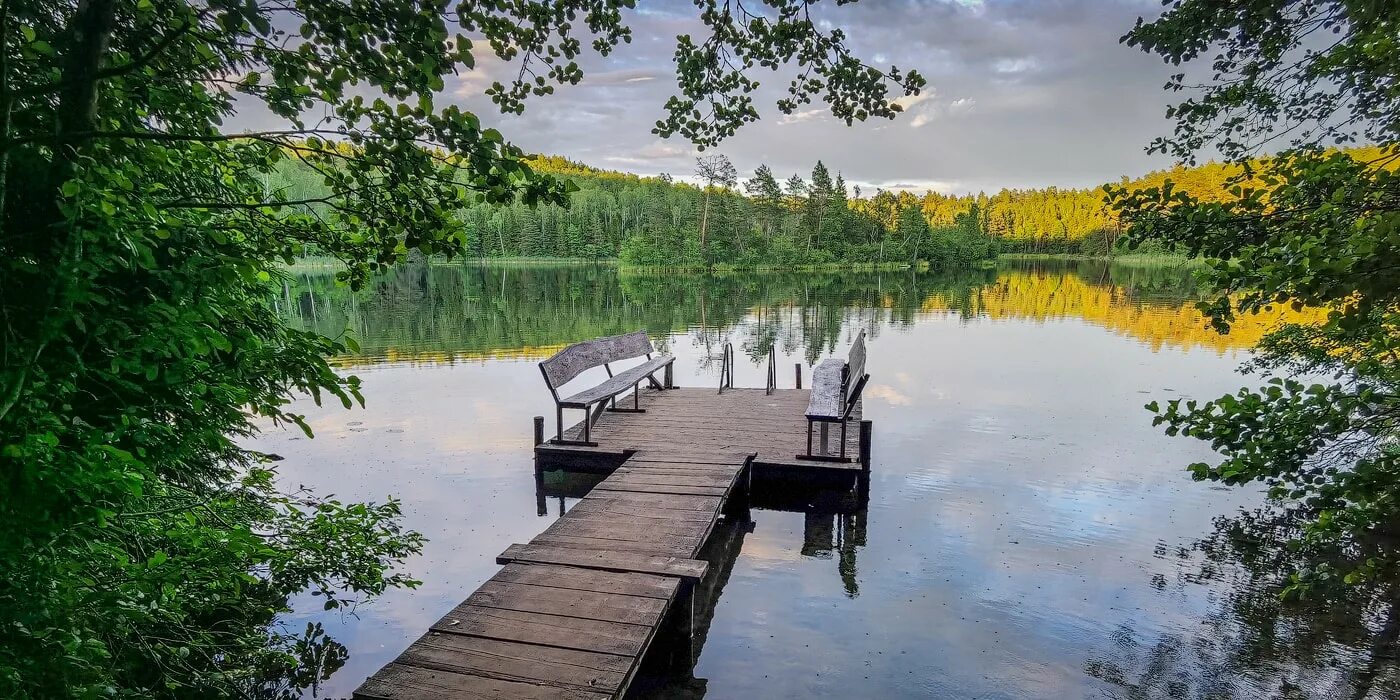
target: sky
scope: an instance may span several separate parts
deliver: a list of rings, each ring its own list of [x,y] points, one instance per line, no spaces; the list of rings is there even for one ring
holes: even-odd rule
[[[795,172],[807,175],[818,158],[868,192],[875,187],[953,193],[1050,186],[1091,187],[1172,164],[1165,158],[1144,153],[1150,140],[1171,130],[1164,112],[1172,96],[1161,88],[1172,70],[1159,59],[1118,42],[1140,16],[1154,17],[1162,9],[1157,0],[864,0],[855,5],[824,4],[819,20],[844,30],[853,53],[875,64],[917,69],[928,79],[928,88],[919,97],[903,99],[908,109],[895,120],[876,119],[850,127],[828,116],[820,102],[791,115],[780,114],[774,103],[787,81],[782,73],[761,72],[760,121],[746,126],[716,150],[730,157],[744,178],[760,164],[768,164],[782,179]],[[642,0],[628,18],[635,40],[605,59],[582,60],[585,76],[580,85],[558,87],[553,95],[531,99],[523,116],[501,116],[482,91],[494,80],[508,80],[517,71],[478,45],[477,68],[448,81],[445,98],[472,110],[528,152],[561,155],[598,167],[649,175],[665,172],[685,180],[694,174],[696,151],[682,138],[661,139],[650,132],[675,86],[672,59],[677,33],[704,34],[692,3],[679,0]]]

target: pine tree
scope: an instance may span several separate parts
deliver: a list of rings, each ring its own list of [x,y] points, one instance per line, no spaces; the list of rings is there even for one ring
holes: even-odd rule
[[[823,221],[827,213],[827,205],[831,197],[833,186],[829,171],[819,159],[814,167],[811,182],[808,188],[808,194],[804,216],[804,223],[807,233],[807,248],[809,252],[814,246],[820,249],[820,238]]]
[[[749,197],[753,200],[758,228],[764,237],[771,237],[779,225],[783,214],[783,190],[767,165],[760,165],[755,171],[753,178],[745,182],[744,188]]]

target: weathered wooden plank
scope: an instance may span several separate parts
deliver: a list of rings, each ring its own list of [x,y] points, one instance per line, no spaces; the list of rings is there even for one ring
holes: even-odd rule
[[[616,471],[607,478],[597,484],[594,488],[607,484],[630,484],[634,485],[645,484],[668,486],[686,486],[727,489],[732,485],[740,470],[736,468],[724,473],[697,474],[691,473],[678,473],[674,470],[657,470],[653,471],[643,470]]]
[[[694,486],[726,488],[730,487],[738,473],[738,469],[730,470],[726,473],[701,474],[661,470],[639,469],[631,469],[624,467],[616,471],[613,476],[600,483],[653,484],[679,486]]]
[[[529,562],[575,566],[613,571],[630,571],[692,579],[700,579],[708,568],[707,562],[688,558],[600,549],[587,550],[538,545],[514,544],[497,557],[497,563]]]
[[[643,462],[629,462],[615,469],[614,474],[627,474],[631,473],[665,475],[688,475],[721,477],[734,475],[742,471],[741,467],[689,463]]]
[[[865,331],[862,330],[853,343],[846,362],[848,383],[854,383],[865,374],[866,356]],[[846,389],[851,390],[850,385]],[[849,399],[849,395],[844,398]]]
[[[581,499],[569,509],[568,514],[586,514],[604,517],[614,514],[620,514],[636,518],[654,519],[665,522],[695,522],[708,523],[715,518],[714,512],[657,508],[649,507],[632,502],[608,499]]]
[[[716,512],[722,500],[718,497],[708,496],[639,493],[624,491],[601,491],[594,488],[583,500],[609,500],[632,503],[654,508],[667,508],[679,510],[705,511]]]
[[[667,603],[661,599],[605,593],[577,591],[488,580],[467,599],[466,604],[494,608],[650,626],[658,623]]]
[[[545,530],[545,534],[551,534],[631,541],[649,541],[658,537],[693,538],[705,530],[705,521],[681,522],[660,522],[645,518],[635,518],[619,513],[609,513],[602,517],[590,514],[576,514],[571,512]]]
[[[596,486],[592,493],[602,491],[636,493],[711,496],[723,496],[728,492],[729,488],[721,487],[673,486],[657,484],[641,484],[626,482],[605,482]]]
[[[607,421],[658,426],[668,425],[679,426],[720,423],[728,430],[748,430],[757,432],[772,427],[791,426],[804,419],[801,405],[790,409],[777,408],[764,412],[726,412],[718,409],[704,412],[676,409],[665,406],[648,406],[641,404],[647,412],[622,415],[614,414],[607,417]],[[778,411],[786,411],[786,414],[772,415]]]
[[[539,364],[551,385],[557,387],[570,381],[586,370],[608,363],[641,356],[653,352],[653,345],[643,330],[630,333],[592,339],[569,345]]]
[[[712,449],[699,449],[678,445],[669,445],[653,449],[638,450],[629,457],[628,462],[704,463],[726,466],[740,464],[750,455],[751,451],[741,452],[734,450]],[[645,415],[647,414],[612,414],[612,417]],[[664,435],[657,438],[665,438]]]
[[[650,626],[477,606],[464,603],[459,605],[431,627],[434,632],[468,635],[523,643],[547,645],[593,652],[638,656],[650,634]]]
[[[630,572],[614,572],[563,566],[518,563],[505,566],[492,580],[496,581],[553,587],[566,590],[607,592],[669,600],[675,596],[680,583],[677,578]]]
[[[557,535],[544,533],[531,540],[532,545],[556,547],[592,551],[599,550],[663,555],[677,557],[691,557],[698,548],[698,541],[685,540],[669,537],[663,539],[659,536],[655,541],[615,540],[565,535]]]
[[[501,680],[554,686],[592,692],[619,693],[637,659],[631,656],[607,654],[454,634],[430,632],[413,643],[395,662],[426,669],[477,675]]]
[[[518,698],[522,700],[600,700],[610,697],[610,693],[601,693],[551,686],[517,682],[477,675],[421,668],[404,664],[391,663],[378,671],[354,692],[354,697],[363,700],[440,700],[447,698],[466,700],[498,700],[502,698]]]
[[[597,402],[630,390],[649,375],[658,372],[675,359],[671,356],[662,354],[655,357],[639,365],[617,373],[599,384],[562,399],[561,404],[585,404]]]

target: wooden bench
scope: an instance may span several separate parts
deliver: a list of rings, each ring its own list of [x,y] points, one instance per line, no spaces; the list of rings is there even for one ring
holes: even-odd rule
[[[807,437],[806,454],[796,455],[800,459],[845,462],[849,461],[846,448],[847,423],[869,378],[865,371],[866,357],[865,332],[861,331],[854,342],[845,361],[835,358],[828,358],[814,368],[809,404],[806,412],[807,424]],[[814,424],[840,422],[840,455],[826,454],[826,426],[823,425],[822,454],[812,454],[812,436]]]
[[[655,349],[644,330],[631,333],[594,339],[569,345],[538,365],[556,403],[557,432],[554,443],[596,446],[590,439],[590,426],[603,409],[625,412],[645,412],[639,405],[637,389],[644,380],[657,389],[672,388],[671,376],[674,357],[662,353],[653,357]],[[563,398],[559,396],[558,389],[585,371],[602,365],[610,378],[597,385]],[[582,440],[565,440],[563,429],[563,412],[565,408],[583,409],[584,413]],[[645,356],[645,362],[614,374],[609,364]],[[634,407],[630,409],[616,407],[616,397],[630,389],[634,392]],[[656,372],[664,372],[664,382],[657,382]]]

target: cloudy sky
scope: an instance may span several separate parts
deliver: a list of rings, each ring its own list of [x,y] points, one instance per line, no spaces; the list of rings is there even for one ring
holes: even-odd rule
[[[877,120],[846,127],[819,108],[790,115],[779,114],[773,102],[786,81],[782,74],[761,73],[767,99],[760,101],[761,121],[747,126],[721,147],[745,177],[762,162],[781,175],[809,171],[817,158],[861,186],[957,192],[1051,185],[1085,187],[1170,164],[1159,156],[1147,157],[1143,146],[1171,128],[1163,115],[1170,96],[1161,89],[1171,69],[1156,58],[1118,43],[1139,16],[1153,16],[1161,10],[1157,0],[864,0],[857,5],[824,8],[820,19],[845,30],[854,53],[870,61],[920,70],[930,85],[895,121]],[[475,70],[448,84],[447,92],[528,151],[563,155],[595,166],[648,174],[667,172],[682,178],[693,173],[695,151],[682,139],[661,140],[649,132],[675,87],[671,61],[677,33],[702,34],[690,1],[642,0],[629,17],[635,39],[607,59],[583,62],[586,76],[580,85],[560,87],[553,96],[532,99],[523,116],[502,117],[481,93],[495,79],[507,80],[516,70],[484,54]]]

